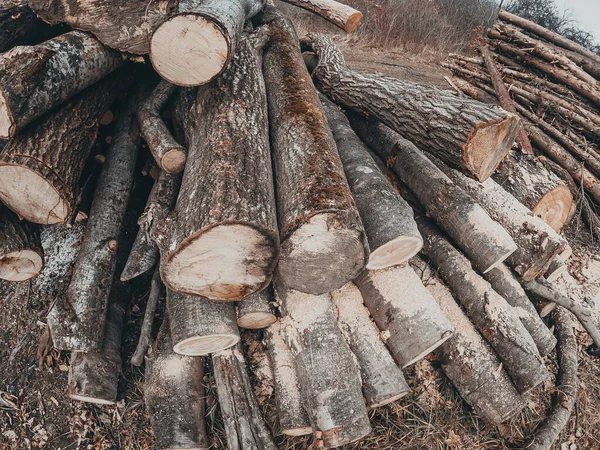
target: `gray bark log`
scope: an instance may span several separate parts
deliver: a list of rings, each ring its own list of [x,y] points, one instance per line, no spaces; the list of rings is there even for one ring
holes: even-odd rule
[[[261,291],[253,294],[241,301],[237,303],[237,323],[239,327],[250,329],[257,329],[267,327],[274,323],[277,319],[273,302],[273,296],[271,288],[267,287]]]

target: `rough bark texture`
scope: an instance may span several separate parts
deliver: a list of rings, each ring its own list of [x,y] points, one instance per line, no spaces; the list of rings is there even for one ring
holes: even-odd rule
[[[291,436],[298,436],[311,434],[312,430],[307,414],[303,407],[301,394],[292,353],[284,338],[284,325],[280,319],[265,329],[264,340],[267,347],[273,376],[274,390],[279,423],[282,433]]]
[[[366,305],[379,329],[386,338],[385,342],[398,363],[403,369],[421,359],[438,347],[452,335],[453,328],[438,306],[435,300],[424,287],[419,277],[410,266],[404,265],[381,270],[371,271],[366,270],[358,276],[355,281],[361,292]]]
[[[320,436],[323,445],[327,448],[333,448],[356,441],[370,433],[371,429],[362,392],[359,369],[356,365],[353,354],[347,345],[337,325],[330,294],[316,296],[287,289],[278,282],[275,286],[275,291],[282,306],[286,340],[292,352],[304,405],[316,437]]]
[[[334,104],[321,94],[320,97],[326,117],[333,134],[344,168],[346,176],[364,226],[370,250],[368,269],[380,269],[403,263],[416,254],[422,248],[422,240],[415,222],[412,209],[398,193],[380,170],[370,154],[368,149],[356,135],[342,111]]]
[[[147,54],[149,50],[150,39],[152,31],[169,15],[173,8],[174,0],[155,0],[151,2],[139,1],[121,1],[117,3],[100,0],[29,0],[30,7],[45,21],[53,25],[65,23],[75,29],[92,32],[101,42],[110,47],[126,52],[141,55]]]
[[[85,33],[73,31],[34,46],[20,46],[0,55],[0,138],[5,139],[12,137],[17,131],[87,87],[95,83],[125,62],[118,53],[104,46],[93,37]]]
[[[246,367],[246,362],[239,346],[215,354],[212,359],[219,403],[229,450],[236,450],[276,450],[277,448],[273,442],[269,431],[265,423],[255,398]]]
[[[541,356],[546,356],[553,350],[556,344],[556,339],[552,334],[542,319],[534,306],[523,289],[519,281],[507,266],[501,265],[487,273],[484,277],[491,285],[493,289],[505,299],[516,311],[521,321],[535,342]]]
[[[485,273],[509,257],[518,247],[504,228],[493,220],[476,201],[457,186],[418,149],[411,143],[377,120],[364,118],[351,114],[350,119],[352,126],[362,140],[385,161],[418,198],[425,207],[429,216],[433,218],[453,239],[474,263],[481,272]]]
[[[267,7],[262,16],[262,23],[268,28],[271,38],[265,49],[263,68],[267,89],[270,129],[277,189],[277,199],[282,249],[277,271],[283,282],[292,289],[314,294],[321,294],[339,288],[356,276],[364,266],[368,257],[366,238],[332,135],[321,107],[319,99],[302,58],[293,25],[275,7]]]
[[[116,256],[121,236],[124,218],[133,182],[134,170],[140,143],[139,137],[135,132],[134,104],[138,96],[134,95],[127,102],[116,125],[111,145],[99,179],[82,246],[77,259],[70,284],[65,296],[58,299],[48,316],[48,323],[55,346],[59,349],[88,352],[100,350],[102,346],[104,327],[109,296],[116,265]]]
[[[508,152],[517,135],[519,128],[519,117],[497,107],[489,106],[471,99],[458,97],[451,92],[379,75],[364,75],[347,68],[343,56],[331,38],[322,35],[310,34],[304,43],[312,48],[319,55],[319,63],[312,73],[317,88],[339,104],[379,119],[421,148],[426,149],[451,165],[482,181],[488,178]]]
[[[469,261],[446,240],[431,224],[419,219],[418,224],[425,241],[424,250],[441,275],[465,309],[471,320],[497,354],[519,392],[523,393],[529,391],[547,379],[549,374],[537,349],[535,343],[520,320],[515,310],[482,278],[474,272]]]
[[[263,80],[260,71],[260,60],[257,41],[247,34],[242,37],[232,62],[222,76],[209,85],[199,88],[195,103],[186,122],[185,132],[188,140],[188,158],[180,192],[174,211],[159,226],[157,242],[161,252],[161,275],[164,282],[171,290],[221,301],[239,300],[266,287],[269,283],[278,258],[279,246],[275,200],[268,134],[267,106]]]
[[[162,325],[156,343],[146,360],[145,373],[144,397],[156,441],[156,450],[205,450],[209,448],[205,430],[205,409],[203,379],[203,358],[197,357],[182,356],[173,352],[172,345],[169,335],[169,324],[166,320]]]
[[[410,393],[410,389],[400,369],[382,341],[377,327],[372,321],[368,310],[363,303],[363,299],[359,290],[354,283],[350,282],[341,288],[332,292],[332,299],[339,327],[349,347],[357,358],[360,369],[363,392],[368,408],[374,408],[393,402]]]
[[[237,303],[237,322],[238,326],[248,329],[256,329],[268,327],[277,320],[274,305],[272,301],[273,295],[270,287],[258,292],[253,294],[241,301]]]
[[[360,25],[362,18],[362,12],[334,0],[283,0],[284,2],[304,9],[314,13],[322,17],[326,20],[341,28],[347,32],[352,32]]]
[[[44,264],[44,255],[40,239],[39,228],[35,225],[19,220],[18,216],[7,208],[0,204],[0,279],[11,281],[24,281],[36,276],[41,272]]]
[[[194,356],[203,356],[232,347],[239,342],[240,336],[236,321],[235,307],[233,303],[215,302],[204,298],[196,297],[167,290],[167,308],[170,317],[171,337],[175,352],[183,355]]]
[[[25,38],[30,34],[37,22],[37,17],[28,5],[28,0],[3,0],[0,4],[0,52],[4,52],[8,50]]]
[[[0,154],[0,200],[19,215],[32,222],[44,224],[64,223],[68,220],[75,205],[79,188],[79,180],[86,160],[97,135],[98,124],[104,112],[118,94],[116,74],[107,79],[91,87],[75,97],[61,108],[26,128],[8,142]]]
[[[162,283],[161,283],[159,270],[157,266],[152,277],[142,325],[137,345],[135,351],[130,360],[131,364],[139,367],[143,363],[151,341],[152,331],[156,310],[160,296]]]

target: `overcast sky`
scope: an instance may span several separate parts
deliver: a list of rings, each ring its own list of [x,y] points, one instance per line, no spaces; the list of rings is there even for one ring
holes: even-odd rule
[[[554,0],[560,9],[568,9],[572,14],[574,19],[579,23],[581,28],[592,33],[595,37],[597,42],[600,43],[600,0]]]

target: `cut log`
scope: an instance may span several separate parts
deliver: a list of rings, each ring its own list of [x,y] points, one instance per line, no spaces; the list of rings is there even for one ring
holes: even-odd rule
[[[181,172],[185,166],[186,156],[186,151],[184,147],[177,142],[173,137],[162,117],[161,112],[168,100],[174,93],[177,87],[163,80],[156,87],[151,94],[140,106],[137,112],[138,121],[140,125],[142,136],[146,142],[158,166],[166,172],[170,174],[175,174]]]
[[[376,408],[393,402],[410,393],[410,389],[400,369],[381,340],[378,328],[372,321],[359,290],[354,283],[350,282],[341,288],[331,293],[334,307],[339,327],[348,345],[356,357],[359,364],[364,396],[368,408]]]
[[[0,52],[5,52],[19,43],[22,39],[27,38],[34,28],[38,20],[36,15],[30,8],[27,0],[2,0],[0,3]]]
[[[324,294],[317,296],[287,289],[281,283],[277,283],[274,288],[282,309],[286,341],[292,351],[304,406],[312,426],[315,437],[322,439],[322,444],[327,448],[335,448],[355,441],[369,434],[371,430],[366,407],[363,398],[359,369],[356,365],[353,354],[347,345],[337,325],[330,294]]]
[[[549,283],[555,281],[567,272],[568,266],[567,260],[571,257],[572,253],[572,248],[568,248],[556,258],[552,261],[545,274],[544,277]]]
[[[198,89],[198,94],[187,121],[188,158],[177,203],[173,212],[157,226],[155,237],[161,252],[161,277],[168,288],[181,293],[205,297],[219,301],[231,301],[240,300],[268,286],[277,261],[279,252],[275,198],[269,145],[266,97],[260,69],[260,52],[258,42],[246,33],[240,41],[235,56],[226,71],[215,82]]]
[[[234,304],[229,302],[216,302],[203,298],[196,297],[167,290],[167,308],[170,318],[171,336],[174,351],[179,354],[190,356],[203,356],[229,348],[237,344],[240,339]]]
[[[501,225],[492,220],[489,216],[475,200],[458,187],[419,150],[411,143],[377,120],[363,118],[353,114],[350,119],[353,128],[364,142],[385,161],[418,198],[425,207],[428,215],[434,219],[453,239],[474,263],[481,272],[485,273],[508,258],[518,247]]]
[[[258,329],[267,327],[274,323],[277,319],[274,306],[272,301],[273,295],[269,286],[267,288],[259,292],[253,294],[241,301],[237,303],[237,323],[239,327],[250,329]]]
[[[0,154],[0,200],[20,216],[34,223],[49,224],[63,223],[68,220],[76,203],[80,177],[86,160],[97,135],[98,123],[103,113],[117,95],[119,81],[116,77],[123,74],[115,74],[78,95],[58,110],[29,126],[8,142]]]
[[[533,339],[539,352],[542,357],[548,355],[554,348],[556,344],[556,339],[541,318],[539,314],[522,287],[519,281],[507,266],[501,265],[487,273],[484,277],[491,285],[493,289],[505,299],[516,311],[521,321]]]
[[[40,239],[39,228],[35,225],[19,220],[18,216],[7,208],[0,204],[0,279],[17,282],[28,280],[39,275],[44,265],[44,255]]]
[[[320,16],[347,32],[352,32],[359,26],[362,20],[362,12],[334,0],[283,0],[284,2],[304,9]]]
[[[291,350],[285,341],[283,333],[284,328],[282,320],[278,320],[265,330],[264,340],[268,350],[270,362],[274,377],[274,390],[278,416],[281,433],[290,436],[300,436],[313,433],[310,422],[302,404],[302,397]]]
[[[370,250],[370,254],[366,269],[380,269],[403,263],[415,255],[422,247],[422,240],[415,223],[413,210],[398,193],[380,170],[370,154],[368,149],[355,134],[343,112],[321,93],[320,97],[326,117],[335,139],[349,185],[364,226]]]
[[[465,176],[461,173],[444,165],[440,160],[434,161],[437,166],[458,186],[466,192],[488,213],[490,217],[503,226],[518,246],[517,250],[507,258],[506,262],[511,267],[525,280],[532,280],[544,274],[552,260],[569,248],[568,242],[563,238],[548,224],[540,218],[533,215],[531,211],[492,179],[480,183]]]
[[[0,139],[7,139],[13,137],[17,131],[107,75],[124,63],[120,55],[104,46],[93,37],[85,33],[73,31],[34,46],[16,47],[0,56]]]
[[[445,374],[452,382],[461,396],[475,411],[482,419],[493,424],[499,424],[518,414],[525,407],[525,401],[517,392],[506,373],[502,368],[502,364],[494,352],[479,334],[471,322],[454,299],[451,292],[437,277],[433,276],[429,266],[415,258],[412,262],[418,264],[419,269],[427,269],[428,273],[423,274],[427,279],[427,288],[436,299],[440,307],[455,329],[453,336],[442,345],[435,353]]]
[[[465,309],[471,320],[497,354],[519,392],[524,393],[530,391],[548,378],[549,374],[537,349],[535,343],[520,320],[515,310],[481,277],[473,270],[469,261],[445,239],[433,225],[422,219],[418,219],[418,224],[425,241],[424,250],[452,291]]]
[[[157,450],[208,450],[209,445],[205,429],[205,406],[203,382],[203,358],[197,357],[182,356],[173,352],[169,332],[168,318],[162,325],[155,344],[146,360],[145,374],[144,397],[155,439]]]
[[[163,220],[174,207],[176,202],[181,180],[181,175],[171,175],[162,170],[154,184],[148,198],[144,212],[139,218],[138,223],[140,227],[126,264],[121,275],[121,280],[126,281],[134,278],[146,272],[154,267],[159,258],[159,252],[158,247],[152,239],[154,227]]]
[[[255,16],[263,7],[263,0],[179,0],[176,12],[157,27],[152,34],[150,45],[150,59],[154,68],[163,78],[171,83],[182,86],[198,86],[208,83],[225,70],[237,48],[245,20]]]
[[[302,42],[318,54],[320,62],[311,74],[318,89],[343,106],[377,118],[421,148],[427,148],[442,160],[481,181],[488,178],[508,152],[518,133],[519,127],[518,117],[499,108],[477,102],[471,99],[458,97],[449,92],[438,89],[379,75],[364,75],[346,67],[343,55],[330,37],[310,33]]]
[[[46,22],[52,25],[64,23],[77,30],[90,31],[103,43],[108,46],[124,52],[140,55],[148,54],[151,34],[160,23],[171,13],[173,0],[154,0],[150,2],[134,1],[126,1],[117,3],[92,0],[28,0],[30,7]]]
[[[229,450],[235,450],[256,449],[277,450],[262,416],[254,395],[246,367],[246,362],[240,348],[237,346],[215,354],[212,359],[219,403]]]
[[[381,270],[366,270],[358,276],[355,281],[361,292],[365,303],[379,329],[386,338],[385,342],[399,365],[404,368],[418,361],[426,356],[449,339],[453,332],[453,328],[442,312],[434,299],[423,285],[419,277],[410,266],[404,265]]]
[[[139,339],[134,353],[131,358],[130,363],[138,367],[141,366],[144,361],[147,352],[150,345],[153,325],[154,324],[155,314],[161,292],[161,288],[162,284],[160,278],[159,268],[157,267],[154,272],[152,277],[147,301]]]
[[[86,352],[99,351],[102,347],[109,295],[116,266],[116,258],[126,209],[132,187],[136,160],[140,144],[139,136],[135,132],[134,104],[139,95],[133,95],[122,109],[108,154],[99,179],[89,219],[87,223],[83,242],[73,272],[70,284],[65,296],[58,298],[47,318],[55,347],[59,349]],[[94,108],[88,104],[86,108]]]
[[[367,262],[368,252],[364,230],[347,182],[334,140],[321,107],[319,99],[302,58],[293,25],[276,8],[267,6],[262,16],[263,24],[270,30],[271,40],[266,46],[263,67],[268,99],[270,128],[276,183],[277,200],[282,247],[277,272],[282,280],[289,288],[317,295],[339,288],[355,277]]]
[[[574,201],[569,189],[557,176],[550,171],[536,158],[530,155],[519,152],[511,152],[501,164],[497,173],[493,175],[493,180],[516,198],[536,215],[541,218],[558,233],[566,223],[573,205]],[[535,144],[538,145],[537,133],[532,133],[531,137]],[[526,130],[531,131],[530,126]]]
[[[485,103],[494,103],[497,101],[495,97],[492,96],[486,92],[474,86],[467,81],[461,78],[453,77],[452,80],[453,82],[461,92],[478,101]]]

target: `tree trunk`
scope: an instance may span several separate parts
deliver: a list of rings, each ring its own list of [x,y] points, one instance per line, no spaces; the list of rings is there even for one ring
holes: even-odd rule
[[[512,152],[505,159],[499,168],[498,172],[493,176],[493,180],[517,199],[537,216],[541,218],[558,233],[567,222],[574,200],[569,189],[559,178],[540,163],[537,158],[518,152]],[[531,128],[527,127],[532,139],[537,146],[538,144],[537,133],[531,133]]]
[[[422,247],[422,239],[415,224],[413,211],[408,204],[398,193],[380,170],[370,154],[368,149],[355,134],[343,112],[334,104],[321,94],[320,97],[326,117],[333,134],[344,168],[346,176],[364,226],[371,254],[366,269],[380,269],[403,263],[415,255]]]
[[[55,112],[28,127],[11,139],[0,153],[0,200],[20,216],[34,223],[49,224],[63,223],[68,220],[76,203],[81,174],[91,148],[96,139],[99,122],[104,112],[117,96],[119,83],[118,77],[124,74],[114,74],[109,78],[81,93]]]
[[[484,421],[494,424],[499,424],[518,414],[525,406],[524,400],[517,392],[506,373],[502,368],[502,364],[494,352],[480,335],[471,322],[454,299],[449,289],[435,276],[427,276],[433,273],[428,265],[420,261],[417,266],[427,268],[428,272],[423,274],[428,279],[427,288],[436,299],[440,307],[455,329],[453,336],[444,343],[435,353],[445,374],[452,382],[461,396]]]
[[[327,448],[335,448],[358,440],[371,432],[369,420],[362,392],[359,369],[356,365],[352,352],[348,347],[337,325],[330,294],[316,296],[288,289],[279,282],[275,286],[275,291],[282,306],[286,340],[293,354],[298,379],[304,404],[316,438],[322,440],[322,444]]]
[[[87,87],[97,82],[124,63],[124,59],[116,52],[107,48],[90,35],[81,32],[73,31],[34,46],[16,47],[0,56],[0,139],[7,139],[13,137],[17,131],[53,109]]]
[[[155,437],[157,450],[173,450],[177,449],[196,450],[207,450],[209,445],[205,430],[205,406],[203,382],[203,358],[177,355],[172,349],[172,343],[170,339],[168,318],[162,324],[156,342],[146,360],[144,397],[150,421]]]
[[[239,346],[215,354],[212,359],[219,403],[229,450],[251,450],[255,449],[268,450],[277,450],[265,423],[255,398],[246,368],[246,362]]]
[[[161,273],[163,281],[170,289],[181,293],[205,297],[219,301],[231,301],[240,300],[266,287],[269,283],[276,264],[279,252],[275,198],[269,146],[266,97],[260,70],[260,58],[257,40],[246,34],[241,39],[236,53],[227,70],[214,83],[200,88],[185,128],[188,144],[188,160],[175,210],[157,227],[157,242],[161,251]]]
[[[167,290],[167,309],[170,317],[171,337],[174,346],[173,348],[176,353],[189,356],[203,356],[229,348],[239,343],[240,337],[236,321],[235,308],[234,304],[229,302],[215,302],[205,298],[196,297]]]
[[[265,330],[264,340],[268,349],[270,362],[274,377],[274,391],[280,428],[282,433],[289,436],[299,436],[311,434],[312,430],[307,414],[303,407],[298,379],[292,353],[284,338],[284,323],[279,319]]]
[[[2,0],[0,3],[0,52],[6,52],[19,43],[23,39],[29,36],[34,28],[38,20],[36,15],[30,8],[27,0]]]
[[[110,148],[99,179],[82,246],[77,259],[69,287],[65,296],[58,299],[48,316],[48,322],[55,347],[59,349],[86,352],[99,351],[102,347],[108,301],[116,265],[116,256],[121,238],[123,222],[133,182],[134,172],[140,141],[135,132],[134,103],[140,96],[133,95],[121,111],[121,115],[117,123]]]
[[[381,340],[378,328],[372,321],[368,310],[363,303],[363,299],[359,290],[353,283],[351,281],[343,287],[331,293],[332,300],[339,327],[348,345],[356,357],[359,364],[364,396],[368,408],[376,408],[393,402],[410,393],[410,389],[400,369]]]
[[[268,327],[276,321],[275,309],[272,301],[273,295],[269,286],[261,291],[253,294],[241,301],[237,303],[237,323],[239,327],[250,329],[258,329]]]
[[[376,271],[365,271],[359,275],[355,281],[375,322],[385,338],[386,343],[399,365],[403,368],[415,363],[426,356],[442,344],[452,335],[453,329],[433,298],[424,287],[419,277],[410,266],[404,265]]]
[[[339,155],[316,92],[302,58],[293,25],[275,8],[268,6],[262,16],[263,25],[269,30],[271,37],[265,51],[263,69],[267,90],[271,139],[276,180],[276,188],[282,249],[277,272],[288,288],[317,295],[339,288],[355,277],[367,262],[368,252],[364,230],[347,182]]]
[[[7,208],[0,204],[0,279],[17,282],[28,280],[39,275],[44,265],[44,254],[40,240],[39,229],[36,225],[19,220],[18,216]]]
[[[154,68],[163,78],[171,83],[182,86],[199,86],[210,82],[223,72],[230,62],[237,48],[245,21],[258,13],[263,7],[264,0],[179,0],[177,12],[158,26],[151,35],[149,56]]]
[[[362,12],[334,0],[283,0],[284,2],[304,9],[320,16],[347,32],[352,32],[359,26],[362,20]]]
[[[492,220],[476,202],[445,175],[415,146],[375,119],[365,119],[354,114],[350,118],[352,126],[362,140],[386,162],[419,199],[426,209],[428,214],[448,233],[474,263],[481,272],[485,273],[508,258],[518,247],[504,228]]]
[[[530,391],[548,378],[549,374],[537,349],[535,343],[523,325],[514,309],[482,278],[474,272],[469,261],[458,251],[431,225],[420,218],[418,224],[425,241],[424,250],[452,291],[463,306],[475,326],[482,334],[497,354],[519,392],[524,393]]]
[[[310,46],[319,55],[319,62],[312,75],[318,89],[343,106],[377,118],[420,147],[429,151],[451,165],[482,181],[489,177],[509,150],[518,133],[519,127],[518,117],[499,108],[482,104],[471,99],[458,97],[446,91],[379,75],[364,75],[347,68],[342,54],[330,38],[322,35],[310,34],[305,44]]]

